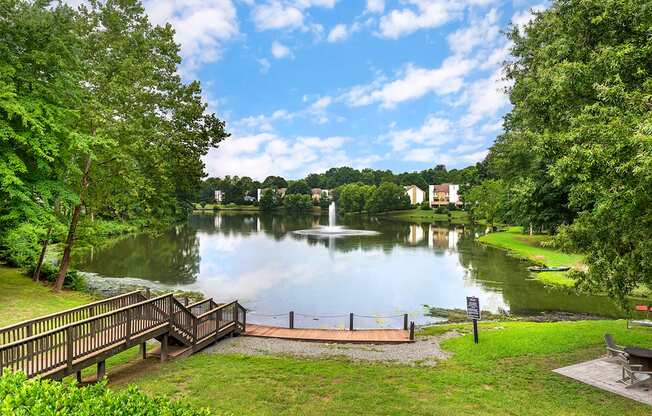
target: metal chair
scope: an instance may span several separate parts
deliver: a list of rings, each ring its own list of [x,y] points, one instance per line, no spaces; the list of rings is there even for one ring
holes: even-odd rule
[[[636,387],[652,382],[652,371],[642,371],[642,365],[632,364],[627,363],[622,365],[622,379],[618,381],[625,384],[627,389]]]
[[[625,359],[627,355],[624,350],[624,347],[616,344],[611,334],[607,333],[604,336],[607,352],[608,357],[613,358],[623,358],[624,355]]]

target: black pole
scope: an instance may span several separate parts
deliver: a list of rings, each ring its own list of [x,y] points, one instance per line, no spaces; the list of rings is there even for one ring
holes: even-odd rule
[[[352,313],[350,313],[350,320],[349,325],[350,323],[349,327],[350,331],[353,331],[354,325],[353,327],[354,314]]]
[[[408,330],[408,314],[404,314],[404,318],[403,327],[404,330]]]
[[[290,311],[289,314],[289,327],[290,329],[294,329],[294,311]]]
[[[473,324],[474,342],[476,344],[478,344],[479,340],[478,335],[478,330],[477,319],[473,319]]]
[[[410,322],[409,331],[409,337],[410,341],[414,341],[415,337],[415,326],[414,322]]]

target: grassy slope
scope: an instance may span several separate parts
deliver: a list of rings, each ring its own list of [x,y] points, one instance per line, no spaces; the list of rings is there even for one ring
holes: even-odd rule
[[[96,300],[91,295],[79,292],[65,291],[54,297],[50,288],[44,284],[34,282],[26,276],[18,269],[0,266],[0,327],[10,324],[78,306]]]
[[[517,257],[527,259],[538,264],[544,264],[548,266],[569,266],[575,268],[582,268],[583,255],[578,254],[571,254],[548,248],[541,246],[541,243],[550,239],[550,236],[538,235],[531,235],[522,234],[522,229],[519,227],[510,227],[507,231],[487,234],[478,238],[482,243],[508,250],[513,255]],[[545,272],[543,273],[535,273],[537,279],[549,284],[565,286],[574,286],[574,281],[567,277],[567,272]]]
[[[438,214],[433,210],[409,209],[410,210],[391,211],[382,215],[393,219],[420,223],[441,222],[448,222],[448,214]],[[468,223],[468,216],[466,212],[462,211],[451,211],[451,224],[464,224]]]
[[[200,354],[164,365],[153,364],[135,383],[147,392],[161,393],[199,405],[209,405],[214,411],[229,414],[266,415],[324,414],[335,415],[475,415],[649,415],[649,407],[562,377],[550,371],[561,366],[597,357],[603,352],[602,339],[604,332],[612,332],[621,343],[652,346],[652,332],[626,330],[624,321],[583,322],[543,324],[514,322],[483,325],[480,345],[473,345],[470,337],[466,336],[445,341],[442,347],[454,353],[453,357],[432,368],[350,362],[342,359],[300,359],[280,356],[258,357],[235,355]],[[440,326],[432,332],[444,330]]]

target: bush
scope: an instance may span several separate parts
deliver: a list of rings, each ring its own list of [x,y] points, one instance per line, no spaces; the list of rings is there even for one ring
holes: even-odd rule
[[[86,288],[86,280],[82,274],[75,270],[69,270],[65,275],[63,287],[69,289],[77,291],[84,291]],[[40,280],[54,283],[58,276],[58,267],[52,264],[44,262],[41,268],[40,276]],[[27,269],[27,272],[30,277],[34,275],[35,263]]]
[[[195,409],[186,404],[178,402],[172,402],[164,397],[149,397],[133,386],[121,391],[113,391],[106,388],[106,381],[85,387],[79,387],[73,383],[55,381],[39,379],[28,380],[22,372],[14,373],[6,369],[0,380],[0,403],[2,403],[2,414],[47,415],[87,415],[104,416],[133,415],[206,416],[210,414],[207,409]]]
[[[28,223],[23,223],[15,228],[11,229],[1,238],[0,243],[2,246],[2,256],[11,266],[26,267],[35,264],[41,249],[40,241],[45,236],[45,230],[38,226]]]
[[[270,211],[274,209],[278,206],[278,202],[276,197],[276,193],[270,189],[268,189],[263,192],[259,202],[259,206],[262,211]]]
[[[448,210],[447,208],[442,206],[438,206],[436,209],[436,213],[439,214],[448,214]]]
[[[457,209],[457,207],[455,203],[449,203],[448,206],[448,210],[451,211],[456,211]]]
[[[426,211],[432,210],[431,209],[430,205],[428,201],[425,201],[420,204],[420,209]]]
[[[290,211],[299,212],[304,212],[312,210],[312,199],[310,195],[300,194],[290,194],[292,195],[287,195],[284,199],[285,208]]]

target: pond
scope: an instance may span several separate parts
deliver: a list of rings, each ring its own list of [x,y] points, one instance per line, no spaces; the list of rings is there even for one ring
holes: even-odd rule
[[[142,234],[126,237],[74,259],[76,267],[104,280],[148,283],[157,288],[199,291],[218,301],[238,300],[249,309],[248,322],[287,325],[289,311],[295,311],[296,326],[317,327],[348,327],[349,312],[355,313],[355,327],[396,327],[401,325],[403,313],[407,313],[418,325],[437,320],[425,315],[424,305],[446,308],[465,308],[465,296],[478,296],[483,310],[506,310],[513,314],[527,315],[544,311],[585,312],[614,317],[619,313],[611,301],[602,297],[575,294],[570,291],[550,288],[531,278],[526,264],[498,250],[474,242],[474,231],[469,228],[432,224],[415,224],[378,218],[345,217],[337,220],[347,227],[378,232],[372,235],[325,238],[298,234],[293,231],[326,224],[329,220],[324,216],[260,215],[256,213],[238,213],[222,211],[215,214],[192,215],[187,223],[156,235]]]

